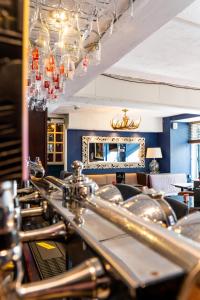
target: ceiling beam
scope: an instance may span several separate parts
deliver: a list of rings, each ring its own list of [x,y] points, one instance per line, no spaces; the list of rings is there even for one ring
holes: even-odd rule
[[[111,37],[109,37],[105,34],[102,39],[102,62],[97,66],[90,66],[86,75],[84,76],[78,76],[72,81],[67,81],[65,99],[73,95],[85,86],[92,80],[107,69],[125,55],[141,43],[153,33],[187,7],[195,1],[193,0],[144,0],[135,0],[134,5],[134,15],[132,18],[129,11],[123,14],[116,24],[116,27]]]
[[[50,112],[60,113],[71,106],[75,105],[83,107],[99,107],[97,106],[136,108],[154,110],[168,110],[172,112],[174,107],[180,113],[186,112],[191,113],[200,113],[200,104],[199,100],[200,96],[200,90],[169,86],[155,83],[151,84],[131,82],[116,79],[100,75],[93,81],[75,95],[75,96],[68,98],[68,102],[64,97],[60,100],[58,105],[52,105],[48,108]]]
[[[180,22],[184,24],[188,24],[187,25],[199,28],[200,27],[200,23],[197,23],[190,20],[188,20],[183,17],[178,16],[174,19],[178,22]]]

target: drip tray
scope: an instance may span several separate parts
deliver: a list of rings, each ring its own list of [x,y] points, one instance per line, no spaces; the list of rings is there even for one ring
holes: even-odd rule
[[[65,250],[63,244],[59,242],[57,242],[46,240],[42,240],[44,241],[40,241],[32,242],[28,243],[30,249],[33,256],[38,269],[38,271],[42,279],[48,278],[62,273],[66,271],[66,259]]]
[[[25,254],[26,259],[25,260],[29,265],[30,272],[29,277],[34,273],[34,269],[33,262],[34,261],[37,268],[37,272],[39,273],[39,277],[42,279],[48,278],[62,273],[66,271],[66,265],[67,267],[66,258],[66,246],[63,242],[48,240],[43,240],[41,241],[32,241],[25,244],[29,247],[26,247]],[[51,224],[40,217],[35,218],[31,218],[25,222],[24,222],[23,226],[23,230],[27,231],[28,230],[32,230],[42,228]],[[28,252],[32,253],[29,256]],[[31,255],[33,258],[32,260]]]

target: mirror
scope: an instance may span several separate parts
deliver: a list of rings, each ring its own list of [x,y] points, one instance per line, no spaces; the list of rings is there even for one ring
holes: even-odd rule
[[[119,144],[111,143],[112,144],[106,143],[90,143],[89,146],[89,162],[93,162],[98,161],[103,162],[101,161],[108,162],[139,162],[140,158],[139,155],[140,149],[140,145],[139,143],[127,144],[126,143],[122,144],[118,143]]]
[[[121,168],[144,167],[145,165],[145,139],[137,137],[132,138],[116,137],[108,137],[86,136],[82,136],[82,158],[84,165],[84,169],[107,168]]]

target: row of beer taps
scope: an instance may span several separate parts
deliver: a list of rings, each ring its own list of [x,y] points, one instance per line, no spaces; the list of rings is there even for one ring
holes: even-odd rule
[[[96,257],[86,261],[78,267],[53,278],[34,283],[22,284],[23,272],[21,260],[22,256],[21,243],[29,241],[38,240],[48,238],[65,237],[71,234],[75,229],[79,232],[79,229],[84,222],[84,210],[88,209],[103,218],[173,262],[182,267],[189,276],[186,277],[185,283],[180,295],[179,299],[183,300],[188,299],[190,293],[191,287],[199,281],[200,275],[200,245],[176,234],[173,230],[167,230],[150,223],[135,215],[125,209],[122,204],[123,200],[122,197],[115,187],[111,186],[98,188],[97,184],[82,174],[83,164],[78,161],[73,162],[72,166],[73,170],[73,175],[69,177],[64,181],[51,176],[44,177],[45,173],[39,158],[35,162],[29,162],[30,177],[32,182],[35,186],[44,180],[52,189],[56,188],[60,191],[61,195],[62,206],[69,209],[74,217],[70,225],[70,221],[63,218],[56,208],[51,205],[42,192],[37,190],[33,186],[24,189],[16,190],[16,184],[8,182],[1,184],[0,191],[0,208],[1,212],[0,233],[1,244],[0,251],[0,265],[1,271],[8,262],[13,261],[15,268],[15,280],[10,282],[7,280],[2,280],[1,299],[11,299],[6,296],[12,294],[13,299],[34,299],[39,296],[39,299],[57,299],[67,297],[79,294],[99,298],[107,298],[110,292],[110,279],[106,276],[104,260]],[[21,231],[21,219],[25,217],[39,216],[42,215],[46,218],[54,220],[51,225],[44,228],[28,231]],[[80,287],[80,282],[93,283],[89,285],[84,285],[85,289]],[[26,207],[26,206],[32,203],[37,203],[38,207]],[[20,203],[27,208],[21,209],[19,203]],[[0,275],[3,279],[2,271]]]
[[[43,215],[47,217],[49,206],[45,200],[41,197],[40,193],[31,186],[17,190],[16,186],[16,182],[5,182],[0,185],[0,276],[0,300],[21,299],[57,299],[67,297],[78,297],[84,295],[85,297],[102,299],[108,296],[109,290],[108,283],[109,279],[105,277],[105,273],[103,265],[99,259],[95,257],[87,260],[78,266],[69,271],[52,278],[32,283],[23,284],[22,247],[22,243],[28,241],[48,239],[59,237],[65,237],[67,234],[67,224],[61,219],[56,223],[41,229],[26,231],[21,230],[22,218]],[[31,179],[42,178],[44,175],[44,169],[39,159],[34,162],[29,161],[28,164]],[[10,278],[4,277],[5,273],[6,267],[11,261],[13,264],[14,277]],[[21,209],[19,204],[24,204],[28,205],[33,202],[39,204],[37,207]]]

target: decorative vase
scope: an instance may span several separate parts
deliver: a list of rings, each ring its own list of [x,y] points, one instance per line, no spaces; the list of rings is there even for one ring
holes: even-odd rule
[[[159,173],[159,163],[154,159],[150,162],[149,166],[150,172],[151,174],[155,174]]]

